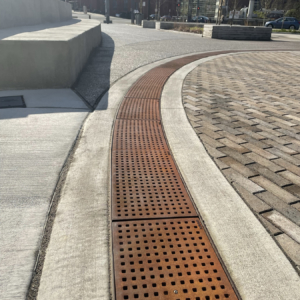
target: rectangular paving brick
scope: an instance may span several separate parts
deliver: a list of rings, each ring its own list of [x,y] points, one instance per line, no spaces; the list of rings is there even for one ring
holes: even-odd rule
[[[296,185],[300,186],[300,176],[297,175],[287,170],[288,171],[284,171],[279,173],[277,173],[281,176],[285,178]]]
[[[296,203],[291,205],[291,206],[296,209],[300,212],[300,202]]]
[[[220,158],[220,162],[221,161],[239,173],[248,178],[248,177],[258,175],[259,173],[255,170],[250,169],[249,166],[253,165],[251,164],[247,166],[244,165],[239,162],[231,157],[227,156],[227,157]]]
[[[277,227],[287,234],[289,236],[298,243],[300,244],[300,227],[295,224],[291,221],[284,217],[283,215],[276,211],[272,211],[264,214],[262,215]]]
[[[300,187],[296,185],[291,185],[289,186],[283,187],[283,189],[299,198],[300,200]]]
[[[211,146],[207,144],[205,144],[205,147],[210,156],[211,156],[218,159],[224,157],[226,157],[226,153],[225,155],[224,153],[219,151],[214,147]]]
[[[202,128],[198,128],[197,133],[201,133],[205,134],[211,138],[215,139],[219,139],[223,138],[222,135],[221,135],[218,133],[209,129],[210,128],[204,127],[200,127]]]
[[[197,123],[203,127],[205,127],[213,131],[220,131],[219,127],[218,127],[214,125],[209,122],[203,120],[201,121],[197,121],[199,122]]]
[[[300,135],[292,132],[293,131],[287,130],[289,129],[280,128],[275,130],[283,134],[294,138],[298,140],[300,140]]]
[[[291,184],[291,181],[279,175],[282,173],[276,173],[271,171],[258,163],[254,163],[256,164],[252,164],[248,165],[249,169],[261,175],[262,175],[273,182],[274,183],[281,187],[284,186]]]
[[[273,208],[278,211],[287,218],[295,223],[295,224],[300,225],[300,212],[296,209],[290,205],[280,199],[268,191],[264,191],[266,192],[259,193],[258,192],[257,197],[262,200]]]
[[[286,234],[282,234],[277,236],[276,235],[276,239],[280,245],[287,254],[292,261],[297,265],[299,270],[300,270],[300,244],[295,241],[287,235]]]
[[[297,197],[291,194],[285,190],[279,187],[275,184],[263,176],[252,177],[251,179],[253,182],[259,185],[265,189],[270,192],[277,197],[281,199],[287,203],[291,203],[299,200]]]
[[[257,146],[250,143],[246,143],[242,145],[246,148],[247,148],[253,152],[254,152],[263,157],[270,160],[270,159],[274,159],[278,157],[277,156],[265,150],[264,150]]]
[[[299,166],[300,164],[300,158],[299,160],[296,156],[292,156],[279,150],[280,149],[272,148],[271,148],[266,150],[267,151],[290,162],[291,163]]]
[[[241,154],[238,152],[232,149],[227,147],[223,147],[218,149],[219,151],[224,153],[233,158],[241,163],[245,165],[250,164],[255,162],[247,155],[251,154],[252,153]]]
[[[294,126],[297,124],[284,120],[283,119],[282,115],[281,118],[276,117],[272,116],[268,118],[276,123],[275,124],[277,123],[278,125],[279,123],[292,127],[290,126]]]
[[[239,136],[240,139],[245,140],[245,142],[248,142],[254,145],[263,149],[265,148],[269,148],[270,146],[265,143],[265,140],[259,140],[252,138],[252,137],[245,134]]]
[[[269,169],[274,172],[282,171],[286,169],[282,167],[269,160],[266,159],[257,154],[252,152],[253,153],[248,153],[244,155],[253,161],[260,164],[261,165]],[[275,159],[274,161],[276,161]]]
[[[219,142],[223,144],[223,146],[227,146],[227,147],[232,149],[242,154],[245,153],[251,152],[250,151],[250,150],[226,138],[220,138],[222,139],[218,139],[218,143]]]
[[[264,188],[252,181],[248,179],[239,173],[230,168],[223,171],[223,173],[227,178],[229,181],[238,183],[240,185],[250,192],[253,193],[261,192],[264,191]]]
[[[219,129],[222,130],[226,131],[234,135],[238,135],[242,134],[242,132],[238,130],[231,127],[229,127],[223,124],[217,124],[216,127],[217,125]]]
[[[224,170],[229,168],[231,168],[220,160],[220,159],[215,158],[213,159],[216,164],[220,170]]]
[[[268,211],[272,209],[271,206],[266,203],[259,198],[255,195],[254,195],[242,186],[239,184],[235,182],[232,183],[232,184],[237,191],[245,201],[250,207],[253,210],[258,213],[264,212]]]
[[[241,144],[246,142],[247,141],[243,139],[242,137],[241,139],[242,135],[237,135],[239,136],[230,133],[226,131],[223,130],[219,132],[219,134],[232,141],[237,144]]]
[[[262,140],[266,138],[260,134],[254,132],[245,128],[239,128],[239,131],[248,135],[255,139],[260,140]]]
[[[261,131],[262,129],[262,132],[266,132],[270,134],[271,134],[270,137],[274,136],[278,137],[284,135],[283,133],[276,131],[276,129],[273,130],[273,129],[260,125],[257,125],[257,129],[258,127]]]
[[[279,150],[288,154],[291,155],[298,153],[299,152],[293,149],[289,148],[289,146],[285,146],[281,144],[280,144],[273,140],[267,139],[268,140],[264,140],[264,143],[268,144],[269,146],[273,146],[275,148],[279,149]],[[300,146],[299,149],[300,151]]]
[[[206,144],[206,143],[211,146],[216,148],[223,147],[224,147],[224,145],[205,134],[198,134],[199,137],[204,144]]]
[[[275,235],[281,234],[282,232],[282,231],[271,223],[266,219],[263,217],[259,215],[256,216],[259,218],[259,219],[267,229],[270,234],[274,236]]]

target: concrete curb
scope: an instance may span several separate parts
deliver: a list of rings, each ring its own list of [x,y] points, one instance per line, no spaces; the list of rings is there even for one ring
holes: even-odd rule
[[[182,102],[181,92],[183,81],[187,74],[200,64],[215,58],[216,56],[194,62],[182,68],[173,74],[167,82],[162,93],[161,104],[162,121],[168,142],[174,157],[188,188],[229,273],[243,299],[300,299],[300,278],[278,246],[247,206],[227,181],[211,159],[190,124],[185,113]]]

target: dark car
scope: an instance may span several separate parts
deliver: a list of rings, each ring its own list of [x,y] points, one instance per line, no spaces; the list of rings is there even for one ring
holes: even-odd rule
[[[161,17],[160,20],[163,21],[171,21],[172,19],[173,18],[169,15],[165,15]]]
[[[211,20],[207,17],[203,16],[196,16],[192,18],[191,21],[192,22],[205,23],[209,23],[210,21]]]
[[[121,18],[130,19],[131,17],[131,12],[123,12],[118,14],[117,14],[114,16]]]
[[[270,21],[265,23],[265,26],[268,27],[280,29],[282,28],[285,29],[298,30],[300,25],[300,23],[296,18],[290,17],[282,17],[284,18],[280,18],[274,21]]]
[[[151,14],[150,16],[149,14],[149,19],[152,20],[156,20],[158,15],[156,14]]]

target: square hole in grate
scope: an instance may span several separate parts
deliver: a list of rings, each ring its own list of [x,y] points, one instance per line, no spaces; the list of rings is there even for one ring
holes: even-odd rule
[[[237,299],[233,289],[224,271],[198,218],[182,218],[178,219],[156,220],[113,222],[113,237],[116,295],[117,300],[140,298],[161,299],[205,299]]]

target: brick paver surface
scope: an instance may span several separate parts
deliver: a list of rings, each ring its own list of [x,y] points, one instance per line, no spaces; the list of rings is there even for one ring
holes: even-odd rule
[[[296,268],[300,272],[300,262],[299,258],[300,248],[300,116],[300,68],[300,52],[270,52],[256,53],[252,52],[220,57],[202,64],[194,70],[186,77],[183,88],[183,100],[186,113],[192,125],[207,151],[223,174],[282,248]]]

